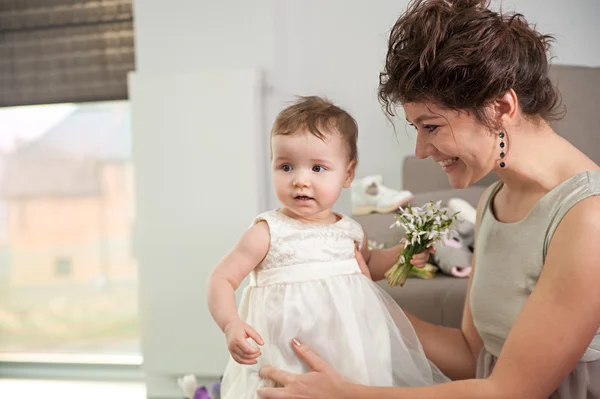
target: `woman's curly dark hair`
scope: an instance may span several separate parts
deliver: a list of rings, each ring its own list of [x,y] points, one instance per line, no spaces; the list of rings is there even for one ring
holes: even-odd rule
[[[385,67],[380,76],[378,97],[390,117],[394,115],[394,105],[398,103],[422,102],[435,104],[447,109],[468,111],[475,115],[478,121],[491,129],[497,127],[485,113],[485,107],[512,88],[516,92],[521,110],[525,116],[542,118],[546,120],[560,119],[562,115],[561,98],[548,76],[549,68],[548,54],[554,37],[541,34],[531,27],[522,14],[495,12],[489,9],[489,1],[475,0],[414,0],[396,22],[390,34]]]

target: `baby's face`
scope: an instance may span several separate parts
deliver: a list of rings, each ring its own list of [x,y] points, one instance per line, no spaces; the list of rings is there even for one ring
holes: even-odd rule
[[[332,208],[339,197],[342,189],[349,187],[353,177],[354,169],[354,163],[349,160],[347,148],[343,140],[339,134],[325,134],[325,142],[309,132],[303,130],[290,135],[276,135],[271,139],[272,157],[272,172],[274,186],[277,198],[294,216],[301,219],[312,220],[324,219],[330,216]]]

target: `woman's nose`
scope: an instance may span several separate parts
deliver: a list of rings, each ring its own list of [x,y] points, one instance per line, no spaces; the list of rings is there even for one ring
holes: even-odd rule
[[[429,138],[426,134],[418,133],[417,136],[415,152],[415,156],[420,159],[424,159],[434,154],[435,149],[433,145],[429,142]]]

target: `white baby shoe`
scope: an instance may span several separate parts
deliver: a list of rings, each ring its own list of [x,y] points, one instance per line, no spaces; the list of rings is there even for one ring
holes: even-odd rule
[[[390,213],[405,205],[413,199],[413,194],[409,191],[399,191],[383,186],[383,179],[381,175],[372,175],[354,181],[351,186],[352,198],[352,214],[358,216],[367,215],[374,212],[379,213]]]
[[[177,381],[180,388],[185,395],[185,399],[193,399],[197,388],[198,388],[198,383],[196,377],[193,375],[186,375],[177,379]]]

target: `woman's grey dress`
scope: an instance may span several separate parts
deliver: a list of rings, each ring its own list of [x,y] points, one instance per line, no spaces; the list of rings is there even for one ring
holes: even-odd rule
[[[477,367],[477,378],[486,378],[492,371],[509,332],[515,320],[535,286],[542,270],[548,244],[555,230],[564,216],[575,204],[588,197],[600,194],[600,171],[589,171],[572,177],[555,187],[536,203],[525,218],[515,223],[502,223],[496,219],[491,206],[493,198],[502,186],[501,182],[495,183],[487,193],[483,201],[480,223],[475,245],[476,261],[470,295],[470,305],[475,326],[483,340],[484,346],[479,357]],[[575,368],[550,397],[552,399],[583,399],[600,398],[600,330],[595,336],[582,358]],[[577,264],[565,264],[564,267],[575,268]]]

